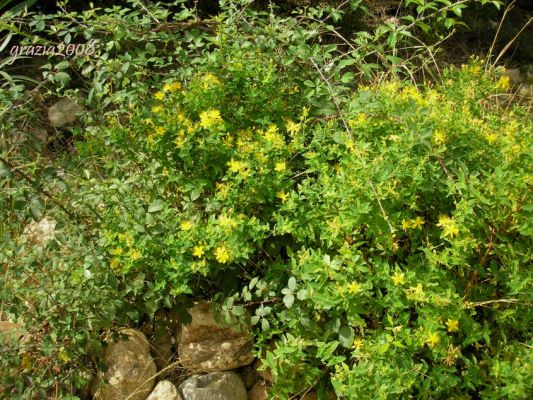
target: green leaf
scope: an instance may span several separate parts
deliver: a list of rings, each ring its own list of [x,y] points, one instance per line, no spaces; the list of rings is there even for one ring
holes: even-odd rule
[[[296,288],[296,279],[294,277],[290,277],[288,281],[288,288],[292,291],[294,291]]]
[[[355,335],[352,327],[347,325],[343,325],[339,330],[339,341],[344,347],[348,348],[352,346]]]
[[[155,213],[161,211],[164,207],[165,203],[161,200],[155,200],[149,205],[148,210],[148,212],[151,213]]]
[[[289,293],[284,296],[283,301],[285,305],[287,308],[291,308],[295,300],[294,295]]]

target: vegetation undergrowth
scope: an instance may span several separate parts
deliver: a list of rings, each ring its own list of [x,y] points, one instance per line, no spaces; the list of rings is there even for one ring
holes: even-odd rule
[[[532,390],[531,312],[532,204],[532,121],[529,107],[509,101],[510,80],[478,59],[460,69],[447,69],[432,83],[417,85],[396,73],[366,82],[354,80],[365,75],[365,68],[355,53],[343,57],[337,45],[314,43],[318,33],[291,20],[228,6],[211,33],[198,34],[180,57],[195,54],[194,64],[158,75],[151,88],[141,82],[135,91],[124,81],[123,90],[93,93],[98,108],[109,106],[111,97],[121,106],[96,125],[94,116],[59,169],[40,165],[24,153],[2,148],[2,206],[6,213],[0,257],[7,273],[2,277],[2,313],[24,324],[31,339],[5,346],[0,379],[4,396],[15,399],[53,392],[57,398],[70,398],[88,382],[102,336],[126,323],[133,324],[150,317],[160,308],[184,308],[194,299],[214,300],[222,317],[253,325],[257,353],[274,377],[273,395],[285,400],[314,389],[322,399],[332,392],[345,399],[432,398],[526,399]],[[29,216],[58,220],[56,238],[40,245],[23,239]],[[17,126],[16,117],[6,123],[4,133]]]

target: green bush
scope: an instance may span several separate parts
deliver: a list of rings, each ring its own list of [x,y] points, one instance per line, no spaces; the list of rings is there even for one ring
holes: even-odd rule
[[[527,398],[532,389],[531,315],[531,127],[529,110],[508,102],[509,81],[479,62],[445,72],[435,83],[420,87],[395,79],[384,79],[365,86],[354,78],[372,75],[376,55],[390,71],[414,76],[419,66],[397,61],[396,46],[409,43],[410,34],[388,35],[400,27],[386,24],[372,34],[355,34],[356,49],[320,41],[335,28],[309,19],[283,18],[225,3],[222,14],[205,25],[189,9],[173,17],[185,32],[152,31],[152,17],[165,21],[171,15],[150,5],[151,15],[143,14],[133,1],[133,10],[90,11],[72,16],[99,27],[93,32],[84,31],[65,16],[55,24],[61,38],[98,38],[100,57],[45,65],[45,77],[60,93],[79,69],[95,112],[86,116],[84,122],[106,121],[77,130],[76,152],[53,164],[30,153],[17,153],[2,143],[0,207],[5,211],[0,258],[8,273],[1,278],[2,315],[25,324],[31,338],[20,346],[8,346],[1,362],[1,395],[23,399],[39,395],[69,398],[88,381],[85,366],[93,370],[101,333],[149,318],[161,307],[184,308],[192,299],[215,299],[226,319],[243,319],[249,309],[259,356],[277,379],[273,391],[281,400],[314,388],[322,399],[332,390],[341,398]],[[42,247],[20,240],[29,219],[58,219],[58,237]],[[4,138],[32,117],[29,111],[12,107],[14,98],[0,93],[6,121],[1,133]],[[416,12],[422,18],[442,17],[436,24],[446,24],[447,12],[432,14],[436,2],[415,2],[433,6]],[[318,9],[305,17],[325,17]]]
[[[159,299],[171,306],[173,296],[180,294],[211,298],[218,293],[225,313],[241,316],[246,308],[255,311],[252,319],[261,348],[275,343],[262,360],[278,379],[274,391],[282,399],[313,386],[332,389],[343,398],[458,397],[480,393],[483,398],[526,398],[531,389],[530,379],[520,378],[531,355],[531,277],[528,267],[531,261],[531,123],[521,107],[501,108],[493,99],[508,86],[508,80],[486,77],[479,62],[445,74],[439,85],[425,89],[395,81],[357,89],[336,118],[324,118],[275,69],[254,53],[239,50],[238,57],[225,53],[226,67],[201,70],[188,83],[170,82],[132,111],[127,121],[110,122],[99,137],[114,151],[100,171],[107,184],[100,243],[108,250],[108,265],[138,297],[142,292],[155,303],[145,312],[154,312]]]

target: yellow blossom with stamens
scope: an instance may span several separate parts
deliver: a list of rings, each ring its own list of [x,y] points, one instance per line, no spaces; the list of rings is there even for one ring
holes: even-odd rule
[[[434,133],[434,141],[439,145],[441,145],[445,143],[446,141],[446,137],[444,133],[440,130],[436,130]]]
[[[191,230],[194,226],[193,222],[186,220],[188,221],[184,221],[180,224],[180,228],[184,231],[188,231]]]
[[[427,347],[433,348],[439,343],[441,339],[439,334],[437,333],[439,332],[428,332],[427,336],[426,334],[425,343],[429,346]]]
[[[301,125],[300,123],[296,123],[290,120],[288,120],[285,125],[286,129],[289,134],[295,134],[299,132],[300,130]]]
[[[277,191],[277,197],[281,199],[282,203],[284,203],[288,200],[289,196],[289,194],[288,194],[283,191],[279,191],[278,193]]]
[[[399,285],[403,285],[405,282],[404,273],[400,272],[395,272],[392,276],[392,280],[394,285],[398,286]]]
[[[203,256],[204,252],[204,246],[198,245],[197,245],[193,247],[193,256],[200,258]]]
[[[154,98],[158,99],[156,100],[161,100],[163,99],[165,95],[164,92],[160,91],[159,91],[154,94]]]
[[[143,257],[140,251],[136,249],[134,249],[129,252],[129,256],[132,261],[135,261]]]
[[[422,227],[425,223],[425,221],[421,216],[417,216],[416,218],[411,220],[411,227],[414,229],[421,229]]]
[[[360,292],[362,289],[360,284],[356,282],[351,282],[347,287],[348,293],[352,294],[356,294]]]
[[[237,173],[243,172],[246,169],[247,165],[245,162],[241,161],[236,161],[232,159],[227,164],[229,168],[230,172]]]
[[[446,238],[448,236],[453,237],[458,235],[459,233],[459,229],[454,219],[449,217],[450,216],[443,215],[439,217],[439,223],[436,225],[443,229],[443,234]]]
[[[275,171],[280,172],[284,172],[286,169],[286,163],[284,162],[277,162],[275,165]]]
[[[221,116],[220,111],[215,109],[204,111],[199,114],[200,121],[199,123],[202,128],[207,129],[208,129],[213,126],[219,125],[223,123],[223,120]]]
[[[230,261],[231,257],[230,253],[225,245],[219,245],[215,250],[215,257],[217,261],[223,264],[224,264]]]
[[[454,320],[448,319],[446,323],[447,328],[448,332],[455,332],[459,330],[459,322],[458,320]]]

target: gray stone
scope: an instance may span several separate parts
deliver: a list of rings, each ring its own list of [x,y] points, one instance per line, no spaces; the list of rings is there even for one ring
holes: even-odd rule
[[[175,386],[169,380],[165,380],[159,382],[154,389],[147,399],[148,400],[182,400],[181,396]]]
[[[247,393],[244,385],[241,379],[236,373],[230,371],[228,372],[217,372],[204,375],[196,375],[191,377],[180,385],[179,390],[184,400],[247,400]]]
[[[150,354],[150,346],[144,334],[138,331],[130,329],[123,329],[120,334],[127,335],[127,339],[109,344],[105,349],[103,355],[103,362],[106,368],[106,372],[95,380],[93,387],[94,400],[145,400],[151,392],[155,384],[156,366]]]
[[[51,126],[54,127],[59,128],[72,123],[76,121],[78,112],[81,112],[81,109],[77,103],[72,100],[68,98],[63,98],[50,107],[48,111],[48,119]]]
[[[247,332],[241,332],[236,327],[223,325],[217,322],[209,310],[209,302],[198,302],[189,311],[192,317],[192,323],[183,326],[180,334],[177,339],[179,360],[185,368],[198,372],[226,371],[250,364],[255,359],[252,353],[253,345],[252,336]]]

